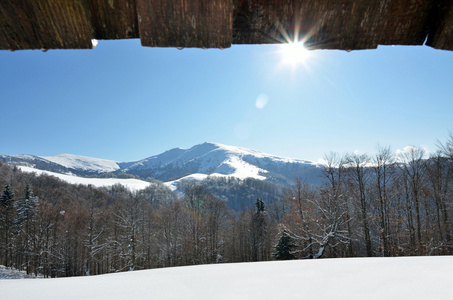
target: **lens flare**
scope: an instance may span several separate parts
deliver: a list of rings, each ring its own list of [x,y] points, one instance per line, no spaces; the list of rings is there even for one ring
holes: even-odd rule
[[[257,98],[256,102],[255,104],[258,109],[261,109],[265,107],[268,102],[268,96],[265,94],[260,94]]]

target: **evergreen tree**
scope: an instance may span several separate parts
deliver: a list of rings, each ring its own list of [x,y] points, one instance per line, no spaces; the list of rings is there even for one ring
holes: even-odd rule
[[[255,204],[257,209],[257,214],[263,213],[265,210],[265,206],[264,201],[260,198],[256,198]]]
[[[266,240],[267,232],[267,221],[264,202],[261,198],[256,198],[255,204],[256,206],[256,210],[251,219],[250,240],[251,244],[252,256],[252,261],[258,261],[263,260],[264,252],[264,245]]]
[[[14,200],[14,194],[11,189],[9,185],[5,185],[4,189],[2,193],[2,197],[0,198],[0,202],[4,208],[11,208]]]
[[[14,206],[16,209],[18,215],[15,223],[19,228],[20,231],[23,226],[31,220],[34,216],[36,212],[38,202],[38,198],[33,196],[33,192],[27,183],[25,190],[25,197],[19,199],[15,202]]]
[[[273,257],[278,260],[290,260],[295,258],[293,254],[292,253],[292,249],[296,247],[293,240],[289,235],[286,229],[284,229],[281,234],[278,244],[275,246],[276,252]]]
[[[14,194],[11,189],[9,185],[5,185],[4,189],[2,193],[2,197],[0,198],[1,208],[1,219],[0,225],[3,232],[3,259],[4,259],[3,264],[8,267],[11,259],[11,253],[13,229],[14,221],[13,214]]]
[[[15,247],[18,247],[17,251],[22,254],[24,260],[23,264],[25,264],[27,274],[30,274],[32,267],[32,251],[33,253],[32,245],[32,241],[35,236],[35,218],[37,211],[38,201],[38,197],[33,197],[33,192],[29,184],[27,184],[25,190],[25,197],[19,198],[14,204],[17,213],[17,217],[14,221],[15,229],[18,235],[20,243]]]

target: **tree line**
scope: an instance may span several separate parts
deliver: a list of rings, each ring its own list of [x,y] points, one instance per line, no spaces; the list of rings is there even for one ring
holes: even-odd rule
[[[322,174],[322,185],[316,186],[304,183],[302,178],[296,180],[292,186],[282,189],[248,180],[228,179],[198,183],[188,182],[184,184],[184,196],[180,197],[159,182],[152,181],[146,189],[133,193],[120,185],[99,189],[89,186],[67,184],[54,177],[24,173],[15,167],[0,162],[0,183],[3,188],[0,199],[0,264],[49,277],[80,276],[143,269],[200,264],[259,261],[277,259],[374,256],[429,255],[452,254],[453,156],[453,138],[451,134],[434,155],[428,157],[422,148],[409,147],[395,157],[389,148],[379,148],[374,156],[354,154],[341,155],[333,153],[326,156]],[[229,197],[218,195],[219,191],[228,189],[229,184],[234,205],[228,206]],[[249,205],[239,204],[241,192]]]
[[[407,147],[395,157],[388,147],[378,148],[377,154],[373,156],[355,154],[339,155],[334,153],[326,156],[323,170],[324,184],[315,188],[298,180],[285,196],[288,207],[280,230],[285,238],[295,245],[294,256],[301,258],[370,256],[434,255],[453,254],[452,232],[453,186],[453,138],[451,134],[447,142],[439,145],[439,150],[428,158],[423,148]]]
[[[254,206],[240,212],[233,211],[221,200],[201,184],[187,183],[184,188],[184,197],[180,198],[160,182],[152,182],[146,189],[133,193],[121,185],[98,189],[88,186],[68,184],[52,176],[30,174],[22,172],[15,167],[0,162],[0,183],[4,186],[0,200],[0,264],[49,277],[81,276],[142,269],[212,263],[268,260],[272,258],[273,227],[266,225],[272,223],[264,210],[264,201],[260,199],[260,211]]]

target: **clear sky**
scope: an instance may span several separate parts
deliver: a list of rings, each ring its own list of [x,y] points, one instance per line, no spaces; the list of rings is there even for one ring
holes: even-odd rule
[[[311,51],[303,63],[291,64],[283,60],[279,45],[234,46],[224,50],[153,48],[142,47],[139,40],[101,41],[94,50],[0,51],[0,154],[31,154],[44,156],[62,153],[68,153],[120,161],[135,161],[176,147],[187,148],[206,141],[250,148],[277,155],[315,161],[332,151],[342,153],[356,151],[373,154],[377,145],[391,146],[395,151],[408,145],[423,146],[434,152],[436,140],[443,140],[453,128],[453,52],[436,50],[429,47],[387,46],[373,50],[351,51],[319,50]]]

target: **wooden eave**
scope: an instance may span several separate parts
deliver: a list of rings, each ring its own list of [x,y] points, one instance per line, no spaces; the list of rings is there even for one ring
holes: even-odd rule
[[[453,1],[444,0],[178,0],[0,0],[0,49],[7,50],[32,49],[93,49],[92,39],[140,39],[143,46],[162,47],[226,48],[234,44],[263,44],[282,43],[295,38],[301,40],[311,49],[335,49],[346,50],[373,49],[380,45],[427,45],[437,49],[453,50]]]

